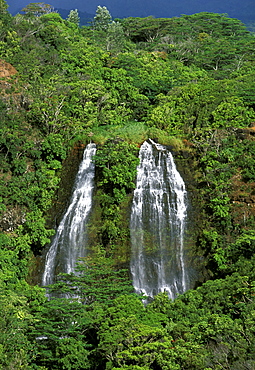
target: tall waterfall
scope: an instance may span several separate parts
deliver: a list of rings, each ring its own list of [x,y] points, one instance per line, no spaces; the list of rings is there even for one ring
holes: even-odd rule
[[[46,256],[45,267],[42,279],[42,285],[45,286],[54,282],[55,276],[59,273],[69,273],[74,272],[75,266],[78,258],[86,256],[86,226],[92,206],[92,198],[94,185],[95,167],[93,157],[96,152],[96,145],[92,143],[88,144],[84,152],[83,159],[80,165],[69,206],[61,221],[49,250]]]
[[[164,146],[149,140],[149,142],[144,142],[140,149],[139,159],[140,163],[138,167],[136,188],[134,194],[131,212],[130,228],[131,244],[131,273],[135,290],[139,293],[144,293],[147,297],[152,297],[161,292],[167,292],[170,298],[174,299],[177,295],[182,293],[189,288],[189,280],[188,275],[185,270],[185,260],[184,241],[187,211],[187,195],[184,182],[176,168],[172,155]]]

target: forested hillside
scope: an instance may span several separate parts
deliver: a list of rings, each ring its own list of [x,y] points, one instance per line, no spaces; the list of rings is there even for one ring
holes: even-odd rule
[[[202,13],[172,18],[126,18],[113,21],[107,9],[99,7],[92,26],[79,27],[79,14],[73,10],[65,21],[48,4],[36,3],[27,6],[22,15],[10,16],[6,0],[0,0],[0,282],[0,368],[5,369],[176,370],[255,369],[255,83],[255,38],[239,20],[212,13]],[[134,293],[128,270],[130,254],[128,212],[135,183],[139,147],[148,137],[170,147],[188,185],[195,211],[192,253],[198,264],[200,275],[195,288],[171,301],[163,292],[147,305]],[[79,263],[77,276],[65,274],[51,288],[60,297],[65,293],[75,291],[81,297],[46,299],[44,288],[38,285],[41,261],[68,200],[83,148],[91,141],[97,144],[95,205],[89,232],[91,253]]]

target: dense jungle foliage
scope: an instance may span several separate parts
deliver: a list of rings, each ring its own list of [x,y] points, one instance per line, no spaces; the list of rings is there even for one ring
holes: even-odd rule
[[[0,369],[81,369],[184,370],[255,369],[255,85],[255,38],[240,21],[221,14],[203,13],[166,19],[144,18],[112,19],[107,9],[99,7],[91,26],[79,27],[79,14],[73,10],[65,21],[46,3],[30,3],[20,15],[10,16],[6,1],[0,0],[0,212]],[[198,286],[172,301],[162,292],[146,307],[134,292],[128,277],[129,239],[127,210],[134,186],[139,145],[149,137],[173,148],[176,158],[184,168],[189,166],[189,176],[198,215],[195,222],[194,255],[198,256],[205,272]],[[32,283],[40,255],[54,233],[51,213],[74,146],[86,144],[92,140],[99,145],[95,160],[97,168],[97,190],[90,231],[92,243],[90,256],[79,263],[79,276],[65,275],[51,288],[55,291],[64,292],[79,288],[80,299],[57,298],[47,301],[44,288]]]

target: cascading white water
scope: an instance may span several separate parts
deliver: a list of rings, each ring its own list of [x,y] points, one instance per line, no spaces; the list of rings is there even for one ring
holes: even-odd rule
[[[133,284],[136,292],[143,293],[149,297],[153,297],[160,292],[167,292],[170,298],[174,299],[177,295],[186,291],[189,287],[189,280],[188,275],[185,270],[185,262],[184,241],[187,211],[187,194],[183,180],[176,168],[172,155],[164,146],[149,140],[149,142],[144,142],[140,149],[139,157],[140,163],[137,169],[137,181],[132,204],[130,224],[131,248],[131,263],[130,267],[132,276]]]
[[[76,263],[79,258],[86,256],[86,228],[89,216],[92,206],[92,198],[94,186],[95,166],[93,158],[96,152],[96,145],[92,143],[87,145],[76,178],[70,204],[59,225],[52,243],[46,256],[45,267],[42,279],[42,285],[46,286],[54,282],[55,276],[59,273],[69,273],[74,272]]]

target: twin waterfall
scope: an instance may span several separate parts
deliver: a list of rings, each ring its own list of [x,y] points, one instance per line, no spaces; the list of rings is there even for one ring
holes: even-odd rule
[[[86,256],[86,226],[90,212],[92,208],[92,200],[94,185],[94,181],[95,167],[93,157],[96,152],[96,145],[92,143],[93,144],[88,144],[84,152],[83,159],[81,163],[77,174],[73,191],[69,206],[60,223],[50,248],[46,256],[45,267],[42,279],[42,285],[46,286],[53,283],[57,274],[60,273],[69,273],[74,272],[76,263],[79,258]]]
[[[187,195],[184,182],[176,168],[172,155],[163,145],[158,145],[150,139],[142,144],[139,155],[140,163],[137,169],[137,180],[133,198],[130,221],[131,255],[130,270],[135,291],[150,297],[165,291],[173,300],[177,295],[186,291],[189,287],[189,279],[186,272],[184,242],[187,213]],[[78,258],[86,256],[86,227],[91,209],[94,184],[95,168],[93,160],[96,150],[95,144],[89,144],[85,150],[83,160],[80,166],[75,183],[73,194],[68,208],[60,223],[50,248],[46,256],[45,268],[41,284],[45,286],[53,282],[56,275],[61,272],[70,273],[74,271]]]
[[[188,286],[188,278],[186,274],[184,260],[184,239],[185,225],[187,213],[187,196],[184,182],[176,168],[172,155],[164,146],[155,143],[151,140],[144,142],[140,149],[140,163],[137,170],[137,181],[133,199],[130,224],[131,242],[131,271],[134,287],[136,292],[143,293],[150,298],[161,292],[167,292],[170,298],[174,299],[177,295],[186,291]]]

